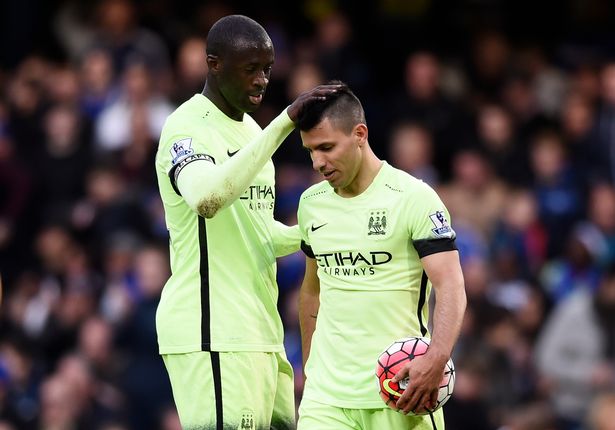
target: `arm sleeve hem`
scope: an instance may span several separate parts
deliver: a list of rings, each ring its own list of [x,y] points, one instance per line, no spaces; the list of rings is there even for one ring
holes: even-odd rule
[[[315,258],[315,256],[312,249],[310,245],[309,245],[304,241],[302,239],[301,244],[301,249],[304,253],[307,256],[311,258]]]

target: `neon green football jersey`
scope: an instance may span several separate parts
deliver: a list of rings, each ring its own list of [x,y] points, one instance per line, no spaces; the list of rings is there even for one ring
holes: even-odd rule
[[[197,94],[180,106],[166,121],[160,139],[156,160],[156,171],[170,239],[171,275],[163,290],[156,316],[159,350],[161,354],[184,353],[198,351],[283,351],[283,329],[277,306],[276,262],[272,236],[274,200],[274,168],[271,160],[267,163],[241,197],[210,219],[199,216],[189,207],[180,195],[175,182],[176,168],[190,162],[222,164],[263,131],[249,115],[244,114],[242,121],[236,121],[226,116],[205,96]]]
[[[343,408],[379,408],[385,406],[378,393],[375,371],[377,359],[381,352],[394,341],[406,336],[428,336],[428,302],[431,286],[419,259],[433,253],[455,249],[455,234],[448,221],[448,212],[434,190],[423,182],[383,162],[382,166],[374,180],[364,192],[352,198],[339,197],[325,180],[307,189],[301,196],[298,212],[299,225],[304,243],[302,247],[307,255],[316,259],[320,284],[320,305],[306,370],[305,398]]]

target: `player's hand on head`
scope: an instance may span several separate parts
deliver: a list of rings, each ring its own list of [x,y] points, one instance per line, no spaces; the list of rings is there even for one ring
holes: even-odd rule
[[[442,379],[443,369],[436,365],[426,356],[416,357],[399,370],[392,381],[397,383],[405,378],[408,378],[408,385],[404,392],[397,402],[395,406],[405,414],[410,412],[419,413],[425,412],[426,410],[435,408],[437,402],[439,385]]]
[[[287,112],[291,120],[296,123],[298,120],[303,110],[313,102],[325,100],[332,95],[337,93],[343,86],[343,84],[326,84],[324,85],[320,85],[299,95],[291,105],[287,108]]]

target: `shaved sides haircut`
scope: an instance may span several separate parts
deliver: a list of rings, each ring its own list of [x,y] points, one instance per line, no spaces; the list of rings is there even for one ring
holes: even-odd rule
[[[209,31],[207,39],[207,55],[223,56],[227,52],[252,45],[273,47],[272,42],[265,29],[258,23],[249,17],[241,15],[229,15],[216,22]]]
[[[326,118],[328,118],[335,127],[347,134],[349,134],[356,125],[361,123],[366,124],[365,114],[361,103],[347,85],[340,81],[331,81],[327,84],[337,84],[342,85],[338,92],[330,96],[325,100],[314,102],[305,109],[303,114],[298,121],[298,128],[302,131],[309,131]]]

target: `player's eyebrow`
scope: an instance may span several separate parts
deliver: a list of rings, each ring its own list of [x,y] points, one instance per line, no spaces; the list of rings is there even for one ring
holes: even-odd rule
[[[303,148],[307,150],[309,152],[313,150],[322,150],[324,146],[332,146],[336,143],[334,142],[326,141],[320,143],[313,148],[310,148],[304,145],[303,144]]]

